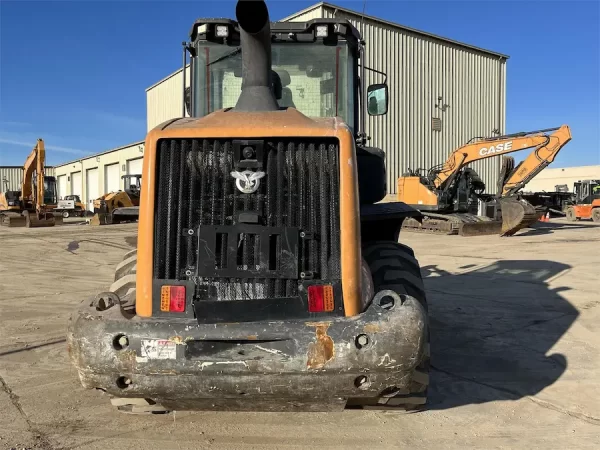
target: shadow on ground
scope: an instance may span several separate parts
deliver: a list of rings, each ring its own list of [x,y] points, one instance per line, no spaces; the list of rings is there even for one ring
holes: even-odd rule
[[[571,267],[557,262],[540,260],[512,261],[497,261],[491,265],[456,275],[440,270],[435,266],[422,267],[430,304],[432,340],[431,344],[432,360],[431,386],[428,409],[445,409],[471,404],[479,404],[499,400],[513,400],[536,394],[554,383],[566,370],[568,359],[564,354],[550,352],[552,348],[578,317],[578,311],[559,294],[565,289],[551,289],[548,285],[549,279],[559,277]],[[462,270],[468,270],[472,266],[463,266]]]
[[[551,234],[558,230],[578,229],[589,228],[594,228],[600,226],[595,224],[591,222],[585,224],[569,223],[538,222],[530,229],[522,233],[519,233],[518,236],[529,236]]]
[[[133,248],[137,248],[137,240],[138,238],[137,233],[136,235],[128,236],[124,238],[126,243],[131,247]]]

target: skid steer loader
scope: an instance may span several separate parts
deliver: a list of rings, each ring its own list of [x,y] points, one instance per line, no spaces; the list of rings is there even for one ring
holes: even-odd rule
[[[429,362],[429,340],[427,304],[419,265],[411,248],[397,242],[403,219],[419,216],[419,212],[403,203],[378,203],[386,194],[384,161],[379,150],[365,146],[365,114],[379,115],[387,112],[387,85],[364,86],[364,47],[358,31],[347,20],[317,19],[304,23],[270,23],[265,2],[240,0],[236,8],[237,21],[205,18],[194,23],[188,50],[191,54],[192,78],[189,107],[192,117],[169,120],[150,131],[146,138],[137,248],[123,257],[111,289],[83,302],[70,319],[67,346],[84,388],[104,390],[119,411],[144,414],[180,410],[328,411],[349,408],[414,409],[426,403]],[[290,98],[304,88],[304,97]],[[232,86],[242,91],[232,98]]]

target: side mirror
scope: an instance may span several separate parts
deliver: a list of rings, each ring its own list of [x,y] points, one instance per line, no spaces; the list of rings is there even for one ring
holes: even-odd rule
[[[382,115],[386,114],[388,109],[388,88],[387,84],[374,84],[367,87],[367,106],[368,114],[373,116]]]

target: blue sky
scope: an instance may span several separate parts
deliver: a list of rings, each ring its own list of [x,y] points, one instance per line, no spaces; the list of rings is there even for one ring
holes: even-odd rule
[[[89,1],[83,0],[57,1],[0,0],[0,165],[21,165],[38,137],[44,138],[48,147],[47,163],[55,164],[144,139],[146,130],[145,88],[181,66],[181,44],[196,17],[234,17],[235,1]],[[600,1],[435,1],[367,0],[367,14],[509,55],[507,82],[507,131],[512,132],[570,124],[574,138],[557,158],[553,167],[600,164]],[[272,20],[278,20],[318,1],[269,0]],[[363,1],[333,0],[336,5],[362,11]]]

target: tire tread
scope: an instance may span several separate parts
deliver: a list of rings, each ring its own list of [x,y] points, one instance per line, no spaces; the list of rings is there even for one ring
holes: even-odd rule
[[[377,241],[366,243],[363,247],[363,257],[371,269],[371,273],[376,292],[385,289],[389,289],[401,294],[409,295],[419,301],[426,311],[428,311],[425,289],[419,264],[412,249],[405,245],[391,241]],[[411,411],[424,408],[427,400],[427,390],[429,383],[430,354],[429,347],[429,331],[427,337],[426,349],[423,353],[423,358],[413,372],[409,392],[399,393],[391,397],[383,396],[376,398],[375,404],[365,406],[365,409],[402,409]]]

